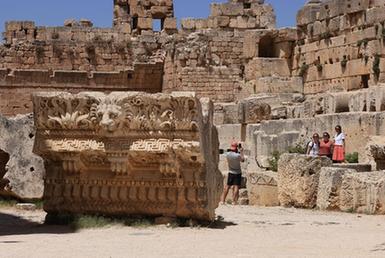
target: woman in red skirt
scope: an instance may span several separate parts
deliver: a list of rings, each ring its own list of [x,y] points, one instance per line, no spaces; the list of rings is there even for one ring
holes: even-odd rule
[[[342,131],[342,127],[338,125],[335,128],[336,134],[334,139],[333,150],[333,162],[338,163],[343,163],[345,160],[345,135]]]

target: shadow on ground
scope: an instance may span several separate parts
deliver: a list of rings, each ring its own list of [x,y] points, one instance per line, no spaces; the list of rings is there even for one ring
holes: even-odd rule
[[[237,224],[233,222],[227,221],[226,222],[222,216],[218,216],[216,220],[215,221],[210,223],[210,224],[206,226],[211,229],[224,229],[229,226],[236,226]]]
[[[8,214],[0,213],[0,236],[15,235],[41,234],[62,234],[73,233],[74,230],[67,226],[46,225],[32,221],[13,215]]]

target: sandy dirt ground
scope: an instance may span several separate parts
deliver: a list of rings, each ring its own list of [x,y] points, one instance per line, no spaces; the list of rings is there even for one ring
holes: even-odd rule
[[[50,226],[42,225],[45,214],[41,211],[19,211],[12,208],[0,208],[0,258],[68,257],[72,258],[79,257],[105,258],[130,257],[284,257],[385,257],[385,216],[373,216],[328,212],[279,208],[263,208],[244,206],[221,206],[216,213],[224,218],[224,222],[218,223],[217,228],[168,228],[164,226],[153,226],[146,228],[118,227],[118,226],[73,232],[69,227]]]

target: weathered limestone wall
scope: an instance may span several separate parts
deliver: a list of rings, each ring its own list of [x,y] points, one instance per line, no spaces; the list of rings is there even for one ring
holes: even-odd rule
[[[176,32],[177,26],[176,18],[174,18],[173,0],[165,0],[161,1],[157,0],[149,1],[125,0],[114,0],[114,22],[113,20],[114,27],[122,31],[137,34],[144,32],[149,32],[154,30],[153,23],[154,20],[159,20],[161,24],[160,30],[164,29],[168,32]]]
[[[74,93],[84,90],[90,90],[107,92],[116,91],[143,91],[153,93],[162,91],[164,54],[160,47],[160,34],[144,35],[133,38],[131,34],[125,33],[115,29],[107,29],[93,28],[85,21],[81,21],[79,25],[76,21],[66,21],[65,27],[38,27],[32,22],[10,22],[6,23],[5,44],[0,46],[0,98],[4,101],[0,101],[0,113],[9,116],[31,112],[31,103],[30,94],[39,90],[56,91],[64,90]]]
[[[264,4],[264,1],[258,0],[230,0],[226,3],[211,3],[211,13],[209,19],[185,19],[181,21],[182,30],[190,31],[205,29],[222,29],[226,28],[235,29],[271,29],[275,28],[276,22],[276,18],[272,6],[268,4]]]
[[[192,218],[206,220],[214,220],[215,212],[223,186],[223,178],[218,168],[219,154],[218,134],[213,122],[213,105],[207,98],[197,99],[193,93],[156,94],[152,95],[136,92],[127,93],[115,92],[108,95],[95,92],[86,92],[75,95],[57,92],[35,94],[33,98],[35,119],[37,130],[34,151],[44,158],[46,171],[44,198],[44,208],[49,214],[62,212],[119,215],[143,215]]]
[[[383,23],[385,19],[383,14],[384,8],[384,1],[373,1],[363,0],[347,1],[334,0],[330,1],[311,1],[297,14],[298,44],[294,49],[293,70],[294,74],[302,74],[304,78],[304,88],[306,94],[312,94],[319,93],[334,89],[353,90],[366,88],[384,80],[384,51],[383,47],[384,29]]]
[[[167,51],[165,63],[164,88],[165,92],[175,91],[192,90],[201,96],[207,96],[217,102],[231,102],[247,97],[251,94],[262,92],[266,87],[277,93],[298,92],[303,92],[302,85],[302,79],[298,77],[291,78],[289,62],[287,58],[291,58],[291,45],[295,39],[294,30],[287,29],[279,30],[265,30],[245,31],[237,30],[212,29],[196,31],[189,34],[182,34],[164,46]],[[266,37],[270,42],[269,46],[259,47]],[[274,76],[274,80],[281,85],[275,86],[271,82],[270,76]],[[293,90],[284,88],[290,84],[287,82],[294,82]],[[271,67],[276,67],[279,63],[276,73]],[[269,52],[269,48],[275,48],[274,52]]]
[[[105,29],[79,26],[49,27],[38,27],[32,22],[27,22],[12,21],[6,23],[5,33],[4,31],[5,44],[0,47],[1,67],[9,69],[41,69],[64,70],[77,70],[88,71],[92,70],[101,71],[117,71],[126,69],[133,66],[134,57],[133,52],[135,45],[131,40],[131,35],[122,33],[109,28]]]
[[[31,94],[38,91],[61,91],[65,90],[72,93],[75,93],[86,90],[95,90],[104,92],[119,91],[141,91],[153,93],[162,91],[163,63],[155,63],[153,64],[136,64],[133,70],[117,72],[104,72],[92,71],[94,72],[65,70],[58,71],[42,70],[16,70],[0,69],[0,113],[6,116],[10,116],[32,112]]]

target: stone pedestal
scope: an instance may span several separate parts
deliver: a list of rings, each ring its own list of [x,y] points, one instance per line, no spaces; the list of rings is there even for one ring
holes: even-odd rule
[[[247,185],[249,200],[249,205],[262,206],[279,206],[277,181],[278,175],[277,173],[268,171],[260,171],[262,172],[248,173],[247,176]]]
[[[152,95],[138,92],[114,93],[107,95],[100,93],[81,93],[76,95],[57,93],[38,93],[33,96],[35,123],[37,130],[34,152],[42,156],[45,161],[46,170],[44,200],[44,209],[49,213],[77,213],[115,215],[140,215],[191,218],[201,220],[213,220],[223,187],[222,176],[218,168],[219,152],[218,136],[213,121],[213,104],[207,99],[197,99],[193,93],[156,94]]]
[[[349,173],[344,175],[342,181],[340,196],[340,210],[348,212],[355,212],[369,214],[385,214],[385,174],[384,170],[379,172],[365,173],[359,173],[353,174]]]
[[[303,208],[314,208],[316,205],[317,195],[320,173],[322,167],[328,167],[332,165],[332,161],[330,159],[323,157],[312,157],[304,155],[294,154],[283,154],[279,160],[278,169],[278,198],[282,206],[291,206]]]
[[[339,210],[340,200],[340,192],[342,183],[342,179],[345,174],[352,173],[357,173],[357,171],[352,169],[336,167],[325,167],[321,169],[319,183],[318,187],[317,202],[317,208],[324,210]]]

